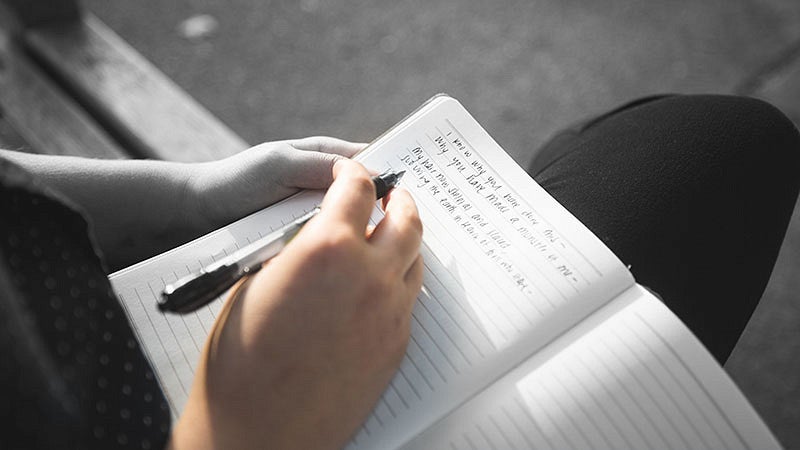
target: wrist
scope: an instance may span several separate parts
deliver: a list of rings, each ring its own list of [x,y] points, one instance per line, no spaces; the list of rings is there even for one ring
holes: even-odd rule
[[[258,199],[261,193],[253,189],[252,184],[253,180],[247,176],[246,167],[243,161],[235,156],[218,161],[190,164],[187,183],[184,190],[187,204],[191,205],[189,213],[194,223],[200,225],[204,233],[224,226],[242,217],[251,211],[247,205]]]
[[[215,168],[208,163],[195,163],[187,165],[182,175],[183,180],[180,203],[186,206],[177,220],[185,221],[189,226],[194,228],[200,235],[224,225],[223,215],[218,201],[213,201],[216,197],[213,175]]]

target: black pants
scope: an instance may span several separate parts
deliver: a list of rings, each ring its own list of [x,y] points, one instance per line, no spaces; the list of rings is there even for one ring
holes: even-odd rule
[[[606,243],[631,270],[638,282],[656,291],[665,303],[684,321],[721,363],[727,359],[764,291],[780,247],[800,188],[800,136],[792,123],[775,108],[758,100],[726,96],[659,96],[637,100],[558,134],[539,151],[528,172],[552,195]]]

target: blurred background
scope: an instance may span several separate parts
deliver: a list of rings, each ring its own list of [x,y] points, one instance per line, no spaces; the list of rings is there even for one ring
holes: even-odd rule
[[[323,1],[319,0],[85,0],[85,6],[249,143],[321,134],[368,142],[435,93],[446,92],[460,100],[508,152],[525,168],[539,146],[554,132],[588,115],[599,113],[631,98],[654,93],[736,93],[764,98],[784,110],[797,124],[800,120],[800,0],[670,0],[645,2],[633,0],[538,0],[534,1],[436,0]],[[767,292],[726,368],[781,441],[789,448],[800,448],[800,211],[796,213]]]

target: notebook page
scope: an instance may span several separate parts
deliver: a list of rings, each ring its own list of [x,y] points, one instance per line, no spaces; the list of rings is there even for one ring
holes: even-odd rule
[[[426,264],[422,291],[413,317],[411,342],[399,372],[370,417],[356,436],[350,448],[391,448],[398,446],[506,372],[550,340],[634,283],[629,273],[609,250],[528,177],[454,99],[445,98],[408,126],[376,142],[361,158],[368,167],[406,171],[402,186],[414,195],[424,226],[422,253]]]
[[[649,449],[674,448],[719,449],[770,449],[781,448],[744,397],[691,332],[658,300],[640,286],[635,286],[517,368],[495,384],[408,444],[405,449],[459,449],[568,448]]]
[[[359,159],[375,171],[390,168],[407,172],[402,184],[416,199],[425,228],[422,251],[425,262],[424,285],[413,313],[411,340],[400,370],[351,444],[351,448],[390,447],[402,444],[520,362],[537,349],[632,284],[630,275],[611,253],[522,171],[455,100],[441,97],[375,142]],[[168,282],[226,253],[314,207],[320,194],[304,194],[234,224],[207,237],[111,277],[176,412],[182,408],[200,349],[219,307],[219,302],[191,316],[163,316],[155,311],[155,297]],[[376,208],[372,219],[375,224],[382,215]]]
[[[206,338],[222,305],[223,297],[192,313],[183,315],[164,315],[156,309],[157,300],[166,285],[182,277],[196,272],[202,267],[230,254],[245,245],[275,230],[310,211],[319,204],[323,194],[316,192],[305,192],[292,198],[292,202],[282,202],[175,249],[112,274],[109,278],[143,347],[155,370],[172,409],[173,416],[177,417],[187,399],[196,366]]]
[[[171,407],[173,417],[177,417],[187,400],[196,365],[205,340],[222,305],[225,295],[194,313],[182,316],[164,315],[157,311],[156,302],[166,285],[186,275],[197,272],[199,268],[219,259],[303,215],[320,204],[323,193],[315,192],[303,192],[186,244],[112,274],[109,278],[147,355],[152,363]],[[405,120],[382,135],[380,139],[387,138],[409,126],[410,120]],[[380,220],[382,214],[377,207],[371,220],[373,224]],[[443,99],[437,96],[425,105],[431,105]],[[406,118],[411,118],[419,109]]]

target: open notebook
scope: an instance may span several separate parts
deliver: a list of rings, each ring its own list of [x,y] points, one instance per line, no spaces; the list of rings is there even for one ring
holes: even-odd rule
[[[636,283],[631,274],[607,247],[525,173],[455,99],[440,94],[372,143],[357,159],[373,170],[406,170],[402,184],[416,199],[424,226],[422,252],[425,262],[424,284],[413,313],[411,340],[399,370],[348,448],[482,449],[487,448],[779,448],[778,444],[744,397],[691,332],[657,299]],[[116,273],[110,278],[155,369],[176,415],[184,405],[203,344],[223,300],[183,317],[158,313],[155,300],[165,285],[231,252],[317,206],[323,194],[306,191],[183,246]],[[381,211],[376,206],[371,220],[380,221]]]

